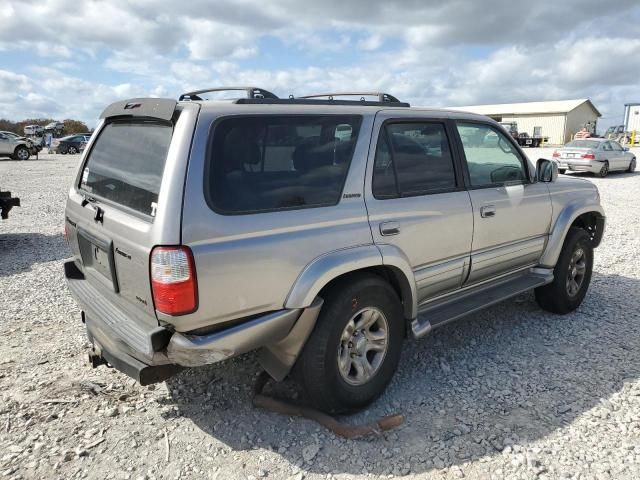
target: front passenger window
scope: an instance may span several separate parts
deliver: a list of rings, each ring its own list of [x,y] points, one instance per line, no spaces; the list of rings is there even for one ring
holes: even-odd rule
[[[479,187],[497,185],[513,182],[525,182],[527,178],[525,167],[525,163],[508,139],[499,131],[488,125],[473,123],[458,122],[457,127],[463,146],[472,186]]]

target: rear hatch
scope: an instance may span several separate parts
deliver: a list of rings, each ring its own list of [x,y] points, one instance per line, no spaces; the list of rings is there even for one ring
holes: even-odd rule
[[[77,265],[92,288],[101,297],[91,301],[94,310],[103,301],[109,302],[103,310],[115,307],[139,325],[157,326],[158,322],[154,308],[149,273],[149,258],[152,248],[157,245],[175,245],[180,243],[181,210],[184,179],[193,129],[198,109],[198,105],[178,106],[175,101],[167,99],[136,99],[115,104],[105,110],[102,121],[87,147],[67,203],[65,231]]]

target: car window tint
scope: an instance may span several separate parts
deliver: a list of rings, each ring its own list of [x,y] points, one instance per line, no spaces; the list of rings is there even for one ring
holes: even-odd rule
[[[117,121],[105,125],[93,145],[83,171],[80,187],[85,191],[148,215],[154,215],[173,129],[171,125],[152,121]]]
[[[373,193],[376,198],[385,198],[415,195],[454,189],[456,185],[452,156],[444,125],[439,123],[416,122],[406,123],[392,123],[385,126],[379,137],[373,173]]]
[[[618,142],[612,141],[610,143],[612,147],[613,150],[618,151],[622,151],[623,149],[623,148]]]
[[[507,138],[499,131],[488,125],[473,123],[458,122],[457,127],[463,146],[472,186],[477,187],[488,186],[510,182],[524,182],[527,178],[524,163],[520,156]]]
[[[279,210],[335,205],[339,200],[354,150],[361,122],[361,116],[333,115],[263,115],[252,117],[224,118],[215,128],[209,152],[205,186],[208,202],[214,210],[224,214],[240,214]]]

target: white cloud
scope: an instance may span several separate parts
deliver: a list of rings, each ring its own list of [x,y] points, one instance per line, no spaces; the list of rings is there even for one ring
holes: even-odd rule
[[[472,1],[393,0],[373,5],[367,0],[310,2],[295,0],[226,0],[222,1],[194,0],[187,5],[167,0],[92,1],[79,4],[73,0],[44,0],[37,2],[6,0],[0,11],[0,56],[19,53],[26,62],[9,67],[0,62],[0,115],[18,119],[37,115],[78,117],[91,123],[107,103],[126,96],[176,96],[183,91],[216,85],[243,84],[258,85],[284,95],[330,90],[382,89],[414,104],[435,106],[585,97],[591,97],[603,113],[616,112],[620,104],[634,99],[640,72],[640,40],[636,37],[640,10],[636,0],[615,0],[604,9],[600,0],[574,0],[563,2],[514,0],[506,4],[501,0]],[[264,38],[279,44],[276,50],[265,50]],[[267,58],[278,65],[270,68]]]

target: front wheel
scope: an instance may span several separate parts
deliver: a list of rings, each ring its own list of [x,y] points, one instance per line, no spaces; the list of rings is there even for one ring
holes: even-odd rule
[[[554,313],[565,314],[577,309],[584,299],[590,283],[593,265],[593,248],[590,236],[583,228],[571,228],[568,234],[554,271],[554,279],[552,283],[535,289],[535,298],[541,308]]]
[[[78,153],[78,149],[74,146],[69,146],[68,149],[68,153],[71,154],[76,154]]]
[[[602,166],[600,170],[597,175],[601,178],[603,178],[607,176],[609,172],[609,165],[608,161],[605,161]]]
[[[30,153],[27,147],[22,146],[18,146],[15,150],[13,157],[16,160],[27,161],[30,157]]]
[[[628,173],[632,173],[635,171],[636,165],[636,160],[634,157],[631,161],[627,170]]]
[[[560,174],[564,174],[566,173],[566,169],[559,169],[558,172]]]
[[[331,413],[343,413],[360,409],[375,400],[385,389],[397,368],[404,336],[404,317],[401,304],[396,293],[390,285],[377,275],[363,273],[350,276],[337,283],[323,295],[325,301],[313,332],[304,348],[295,368],[295,374],[304,387],[310,400],[321,410]]]

